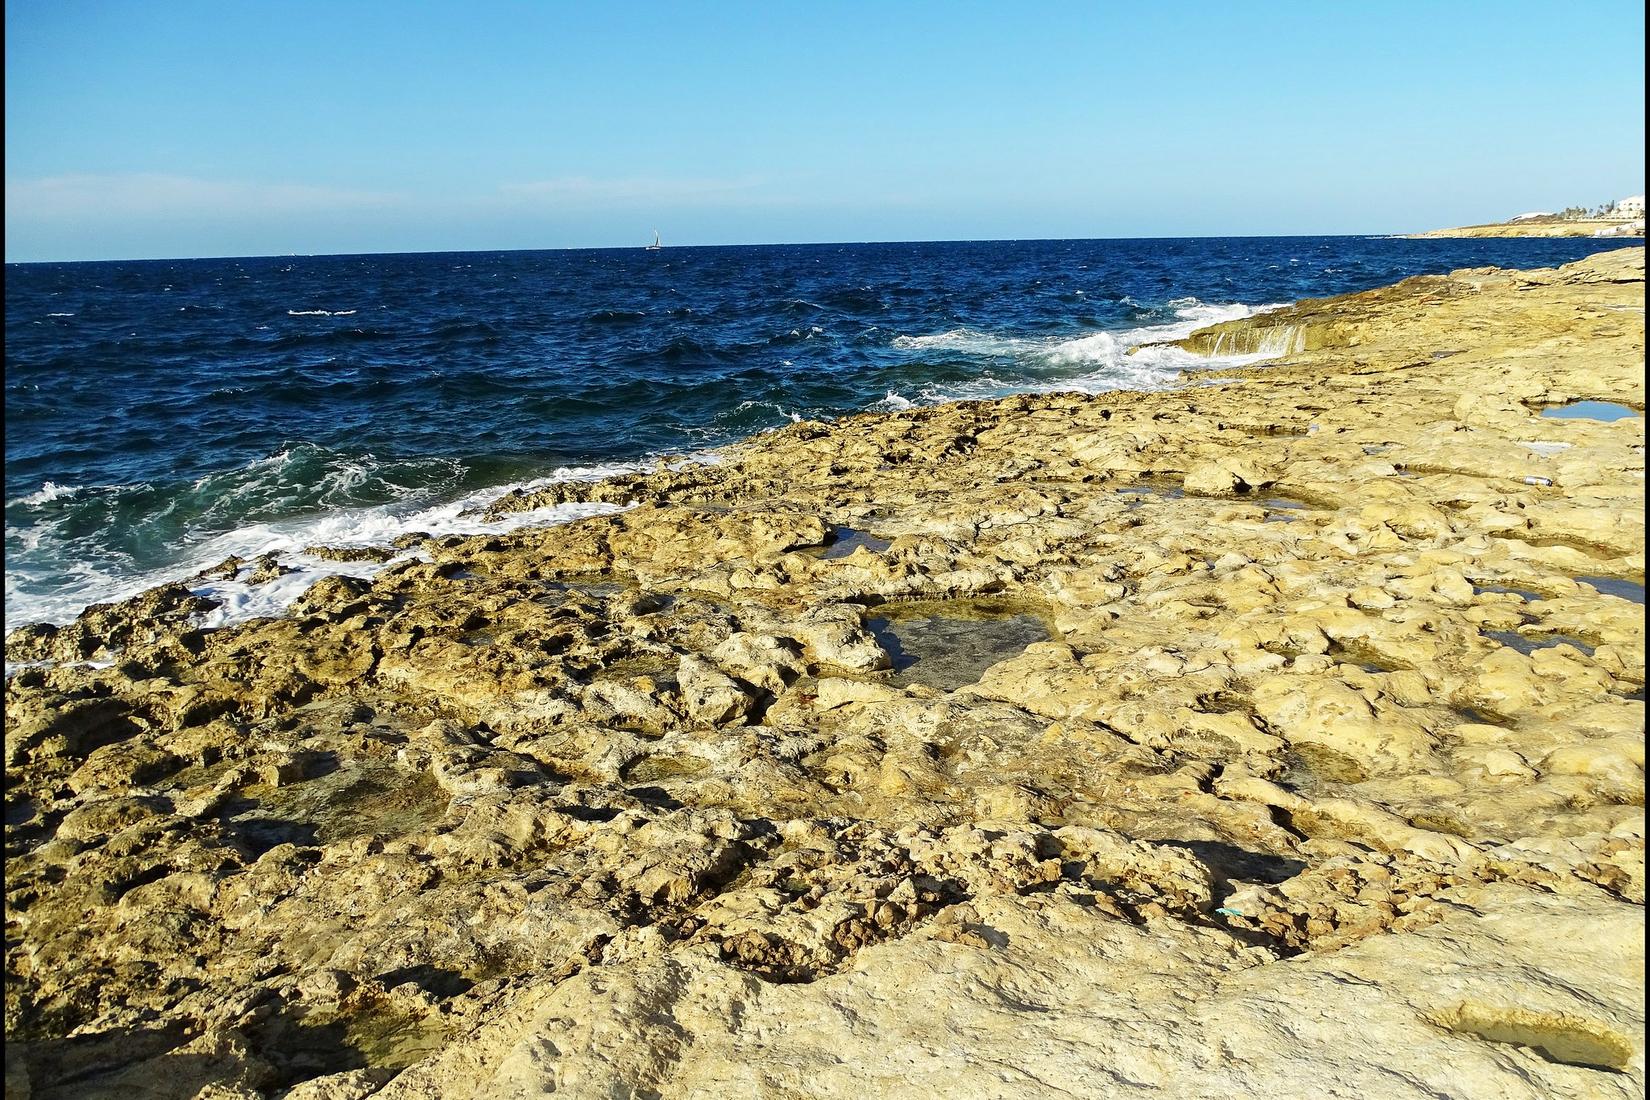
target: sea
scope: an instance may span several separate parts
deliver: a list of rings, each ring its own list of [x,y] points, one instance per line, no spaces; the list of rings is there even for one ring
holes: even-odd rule
[[[381,565],[324,561],[302,553],[308,545],[385,546],[404,533],[478,533],[575,518],[613,506],[572,504],[487,522],[477,510],[511,487],[599,477],[671,461],[715,461],[716,446],[793,422],[1022,392],[1150,390],[1189,384],[1184,372],[1223,364],[1170,349],[1127,350],[1288,302],[1381,286],[1412,275],[1479,266],[1537,267],[1563,263],[1620,244],[1586,239],[1409,239],[1343,236],[1200,239],[1063,240],[643,248],[13,264],[5,266],[5,626],[70,621],[85,608],[179,579],[219,601],[206,626],[277,612],[324,572],[369,572]],[[194,578],[208,565],[273,552],[295,570],[274,583]]]

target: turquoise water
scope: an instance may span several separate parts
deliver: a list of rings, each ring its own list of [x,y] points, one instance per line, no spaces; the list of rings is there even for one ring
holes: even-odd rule
[[[1643,416],[1643,413],[1619,404],[1594,400],[1582,400],[1563,405],[1548,407],[1541,410],[1540,416],[1551,418],[1574,419],[1588,419],[1608,422],[1626,418]]]

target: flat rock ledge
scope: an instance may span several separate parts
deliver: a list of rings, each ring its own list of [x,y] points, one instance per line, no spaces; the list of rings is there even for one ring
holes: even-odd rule
[[[508,498],[504,510],[574,499],[633,505],[623,512],[507,535],[429,540],[370,579],[324,579],[283,617],[206,631],[201,598],[176,585],[7,638],[6,735],[6,1097],[11,1098],[1034,1097],[1632,1097],[1644,1091],[1644,420],[1543,416],[1580,398],[1644,409],[1644,248],[1541,271],[1469,270],[1264,314],[1193,335],[1191,349],[1289,348],[1270,365],[1193,375],[1173,393],[1029,396],[795,425],[725,451],[723,460]]]

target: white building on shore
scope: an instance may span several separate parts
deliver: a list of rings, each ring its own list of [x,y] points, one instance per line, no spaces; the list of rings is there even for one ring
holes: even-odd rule
[[[1618,201],[1611,213],[1612,217],[1624,219],[1644,218],[1645,214],[1645,195],[1626,197]]]

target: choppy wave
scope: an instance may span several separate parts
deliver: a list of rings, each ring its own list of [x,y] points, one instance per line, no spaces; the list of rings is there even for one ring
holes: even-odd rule
[[[457,479],[439,480],[374,506],[325,505],[372,483],[387,484],[405,472],[360,456],[321,455],[326,470],[306,483],[292,473],[319,460],[314,447],[295,447],[190,485],[148,519],[150,523],[187,506],[186,499],[200,493],[207,511],[250,520],[205,537],[190,539],[179,560],[157,568],[136,569],[132,555],[103,553],[75,531],[86,517],[40,507],[69,498],[73,492],[44,490],[8,504],[7,543],[23,551],[51,550],[50,559],[71,563],[48,577],[26,566],[6,571],[6,615],[10,627],[32,622],[68,623],[90,604],[123,599],[163,583],[194,578],[191,590],[221,602],[202,625],[219,626],[279,612],[318,579],[332,574],[371,576],[388,563],[332,561],[304,553],[306,547],[388,547],[405,534],[420,533],[432,536],[495,534],[619,511],[618,505],[571,503],[487,519],[485,506],[511,490],[531,491],[567,481],[590,481],[654,468],[655,462],[621,462],[559,467],[541,476],[453,495],[440,493]],[[200,579],[196,575],[233,556],[250,560],[272,553],[293,572],[256,586],[246,582],[250,565],[235,579]],[[158,492],[152,485],[98,487],[97,494],[114,507]],[[693,455],[683,462],[713,461],[713,456]],[[28,512],[14,527],[12,512]]]
[[[71,496],[79,491],[78,487],[72,486],[62,486],[47,480],[37,492],[7,502],[8,507],[14,504],[29,505],[37,505]]]
[[[295,317],[308,316],[320,316],[327,317],[355,315],[358,311],[354,309],[347,310],[331,311],[322,309],[300,310],[287,309],[287,315]]]
[[[413,551],[382,562],[340,562],[304,553],[305,547],[387,547],[403,534],[422,532],[433,536],[499,534],[531,526],[546,526],[624,510],[623,506],[606,503],[568,503],[504,516],[494,520],[481,519],[479,509],[516,486],[508,486],[404,515],[373,511],[328,518],[290,528],[247,528],[223,537],[218,548],[202,556],[220,562],[232,554],[246,559],[272,553],[292,571],[255,586],[246,580],[252,566],[243,567],[233,579],[204,580],[192,586],[192,591],[219,601],[219,606],[201,619],[204,627],[221,627],[258,617],[280,614],[317,580],[330,575],[372,576],[393,563],[417,555]]]
[[[1164,323],[1074,337],[1063,335],[1029,336],[995,333],[964,327],[933,334],[895,337],[892,346],[917,353],[949,352],[993,361],[991,371],[959,381],[924,383],[903,392],[894,389],[868,407],[879,410],[892,410],[945,401],[996,397],[1018,392],[1100,392],[1119,389],[1158,389],[1175,383],[1185,371],[1263,361],[1276,353],[1214,356],[1195,355],[1173,346],[1153,346],[1185,337],[1201,328],[1279,308],[1281,303],[1254,305],[1238,303],[1206,303],[1190,296],[1165,303],[1175,319]]]

